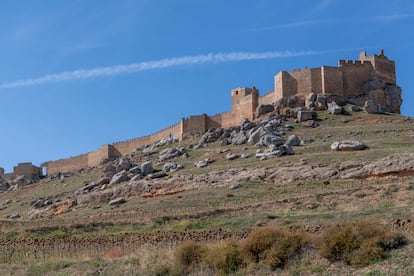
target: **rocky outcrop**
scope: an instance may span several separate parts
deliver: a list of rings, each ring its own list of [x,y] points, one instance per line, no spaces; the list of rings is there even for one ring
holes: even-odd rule
[[[362,143],[363,142],[352,140],[346,140],[339,142],[337,141],[333,143],[332,142],[331,148],[332,150],[337,151],[346,151],[363,150],[367,148],[367,146]]]
[[[371,114],[378,114],[382,113],[382,109],[381,105],[376,103],[372,100],[367,100],[369,101],[366,101],[363,108],[366,113]]]

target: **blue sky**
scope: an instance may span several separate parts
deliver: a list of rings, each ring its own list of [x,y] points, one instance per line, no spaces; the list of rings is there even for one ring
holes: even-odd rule
[[[387,56],[396,61],[397,81],[403,90],[402,114],[414,117],[414,80],[412,73],[414,38],[414,2],[408,0],[394,1],[315,0],[289,1],[265,0],[208,0],[64,1],[5,1],[0,2],[0,90],[1,108],[0,165],[10,172],[15,164],[28,161],[38,165],[43,162],[76,155],[97,149],[103,144],[145,135],[170,125],[187,116],[204,113],[214,114],[229,110],[231,104],[230,91],[234,87],[255,85],[262,94],[273,89],[273,76],[281,70],[337,64],[337,59],[357,59],[360,50],[367,50],[369,56],[383,48]]]

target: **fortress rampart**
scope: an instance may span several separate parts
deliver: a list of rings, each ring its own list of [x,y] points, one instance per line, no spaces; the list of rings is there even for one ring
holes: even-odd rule
[[[259,105],[271,104],[282,98],[290,98],[294,96],[305,97],[311,93],[329,94],[347,97],[364,95],[364,83],[371,80],[377,80],[392,85],[396,85],[395,65],[394,61],[387,59],[382,49],[378,55],[367,56],[365,51],[361,52],[358,60],[338,60],[338,67],[330,66],[322,66],[318,68],[307,68],[290,71],[282,71],[274,76],[274,90],[260,97],[258,89],[241,87],[233,89],[231,93],[232,102],[231,111],[210,116],[203,114],[181,119],[178,123],[150,135],[105,145],[96,151],[69,158],[42,163],[41,167],[47,167],[47,174],[64,173],[98,165],[103,159],[123,156],[131,153],[139,147],[150,144],[171,136],[175,139],[180,139],[186,134],[207,130],[212,127],[216,128],[221,127],[226,128],[240,124],[244,119],[255,120],[255,111]],[[28,174],[40,169],[34,166]],[[20,169],[16,169],[14,175],[18,174]],[[391,112],[399,112],[399,106],[397,110]],[[26,173],[22,168],[20,171]]]

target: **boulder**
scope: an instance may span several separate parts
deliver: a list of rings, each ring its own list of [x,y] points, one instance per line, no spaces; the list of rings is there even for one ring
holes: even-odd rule
[[[159,157],[160,158],[158,158],[160,162],[167,160],[180,156],[185,152],[185,149],[182,147],[178,147],[180,148],[168,148],[161,151],[160,150]]]
[[[172,162],[165,163],[163,167],[163,171],[168,172],[173,172],[184,168],[183,166],[176,163],[177,162],[172,161]]]
[[[352,106],[349,106],[348,110],[352,112],[357,112],[361,111],[361,108],[359,106],[355,105],[350,105]]]
[[[103,177],[99,179],[96,183],[97,187],[98,186],[106,184],[109,184],[111,180],[111,178],[107,177]]]
[[[296,135],[290,135],[287,140],[285,144],[291,146],[297,146],[301,145],[301,141],[302,142],[300,138]]]
[[[152,173],[153,172],[153,168],[152,163],[151,161],[148,161],[141,164],[141,173],[144,177],[145,176]]]
[[[131,183],[133,181],[137,181],[142,179],[144,177],[142,175],[138,174],[134,176],[130,179]]]
[[[109,184],[111,186],[115,184],[116,184],[130,180],[129,179],[129,178],[126,171],[124,170],[114,175],[111,180]]]
[[[166,172],[164,171],[159,171],[148,175],[148,178],[153,179],[160,178],[168,176]]]
[[[194,163],[195,167],[200,168],[206,167],[209,164],[214,162],[214,159],[208,158],[205,159],[200,161],[198,161]]]
[[[4,179],[0,176],[0,191],[6,191],[10,188],[10,184]]]
[[[266,149],[264,150],[260,149],[256,151],[256,158],[258,158],[262,160],[267,159],[273,157],[280,157],[286,155],[293,155],[294,153],[292,148],[288,145],[282,145],[278,146],[272,145]]]
[[[236,132],[234,131],[231,135],[231,143],[234,145],[241,145],[246,143],[248,139],[245,133],[241,131],[240,132]]]
[[[36,201],[32,204],[31,208],[32,207],[34,209],[38,209],[44,207],[46,205],[44,201],[45,200],[40,199]]]
[[[172,136],[167,137],[163,138],[155,144],[155,147],[159,147],[169,144],[173,143],[174,140]]]
[[[247,119],[244,119],[246,120],[242,120],[244,121],[242,122],[240,127],[241,131],[246,131],[251,129],[257,126],[256,125],[256,124],[252,122]]]
[[[298,107],[303,107],[305,105],[305,101],[299,97],[298,96],[294,96],[292,97],[287,100],[287,107],[293,108]]]
[[[230,153],[227,154],[226,157],[227,160],[234,160],[239,158],[240,156],[238,154],[234,154],[230,152]]]
[[[112,200],[109,201],[109,205],[112,206],[114,206],[126,203],[127,202],[125,198],[121,197],[117,197],[119,198],[116,198]]]
[[[272,103],[273,106],[275,110],[279,110],[285,107],[286,107],[287,102],[286,101],[284,98],[281,98]]]
[[[247,153],[243,153],[243,155],[242,153],[240,157],[243,159],[249,158],[251,156]]]
[[[12,214],[8,216],[10,219],[17,219],[21,217],[19,214],[15,213]]]
[[[229,189],[234,190],[232,189],[237,189],[241,187],[241,184],[236,182],[237,183],[232,183],[229,187]]]
[[[259,117],[260,116],[271,112],[274,111],[274,106],[272,105],[262,105],[264,104],[257,106],[255,114],[256,117]]]
[[[211,143],[215,142],[221,137],[223,133],[223,129],[221,128],[210,128],[202,137],[199,143],[202,144],[207,143]]]
[[[316,103],[317,95],[316,93],[311,93],[306,97],[305,102],[305,106],[308,108],[316,107]]]
[[[302,126],[305,127],[310,127],[314,128],[320,125],[314,120],[307,120],[309,121],[302,122]]]
[[[198,161],[194,163],[195,167],[200,168],[206,167],[208,164],[205,160],[200,160],[202,161]]]
[[[343,108],[338,105],[334,101],[330,103],[328,103],[328,109],[329,113],[336,115],[342,114]]]
[[[261,137],[260,137],[259,141],[254,145],[258,146],[262,146],[277,145],[282,145],[284,142],[283,138],[277,135],[269,133],[268,133]]]
[[[308,111],[299,110],[297,114],[297,118],[298,122],[304,122],[310,120],[312,120],[314,116],[314,112]]]
[[[264,136],[267,132],[264,128],[265,127],[260,127],[256,129],[252,129],[252,131],[248,133],[249,138],[247,142],[249,144],[254,145],[258,143],[260,139],[260,137]]]
[[[362,142],[354,140],[346,140],[339,142],[337,141],[331,144],[331,150],[338,151],[349,151],[360,150],[364,150],[368,147],[362,143]]]
[[[327,109],[328,95],[324,94],[318,94],[317,97],[316,101],[316,105],[317,109],[321,110],[325,110]]]
[[[366,113],[371,114],[378,114],[382,113],[381,106],[382,105],[377,104],[372,100],[367,100],[365,103],[363,108]]]
[[[139,166],[135,166],[131,168],[130,168],[128,172],[134,174],[134,175],[141,174],[141,167]]]
[[[117,166],[117,170],[118,172],[124,170],[128,171],[131,167],[132,165],[131,161],[127,158],[125,157],[121,157],[123,158],[120,158]]]

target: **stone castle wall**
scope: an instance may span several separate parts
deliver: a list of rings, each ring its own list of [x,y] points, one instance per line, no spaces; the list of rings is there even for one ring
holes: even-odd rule
[[[231,91],[232,105],[231,111],[209,116],[205,114],[192,116],[184,118],[177,123],[169,127],[150,135],[106,145],[93,152],[65,159],[45,163],[41,166],[46,166],[48,174],[53,174],[59,172],[68,172],[94,166],[100,163],[102,159],[123,156],[132,152],[139,147],[156,142],[166,137],[172,136],[176,139],[180,139],[186,134],[205,131],[212,127],[216,128],[221,127],[226,128],[240,124],[245,119],[254,119],[256,109],[259,105],[270,104],[281,98],[289,98],[295,96],[300,96],[304,97],[311,93],[319,93],[346,96],[354,95],[359,96],[364,93],[364,82],[374,79],[390,84],[396,84],[395,69],[395,63],[387,58],[381,50],[380,55],[367,56],[365,51],[360,53],[359,60],[351,61],[339,60],[337,67],[331,66],[324,66],[317,68],[307,68],[294,70],[290,72],[280,71],[274,78],[274,90],[260,97],[257,88],[236,88]]]

